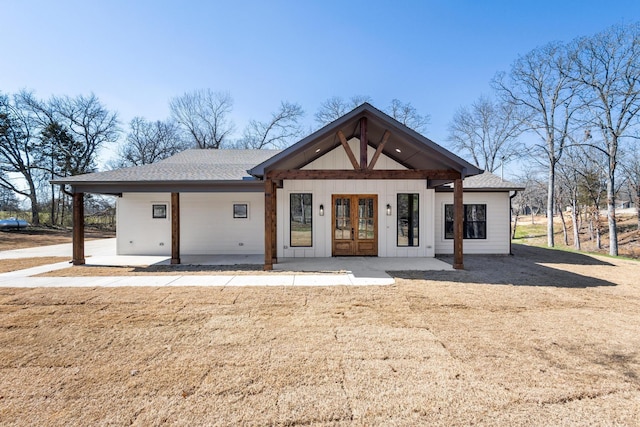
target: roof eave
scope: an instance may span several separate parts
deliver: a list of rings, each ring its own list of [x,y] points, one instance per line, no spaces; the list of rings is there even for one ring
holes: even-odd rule
[[[73,193],[121,194],[128,192],[214,192],[260,192],[264,191],[264,186],[263,182],[256,180],[218,180],[198,181],[188,180],[166,181],[79,181],[52,180],[50,183],[60,185],[70,185]]]
[[[519,191],[523,191],[526,189],[523,187],[463,187],[463,192],[502,192]],[[435,187],[435,192],[449,193],[455,190],[451,187],[445,186]]]

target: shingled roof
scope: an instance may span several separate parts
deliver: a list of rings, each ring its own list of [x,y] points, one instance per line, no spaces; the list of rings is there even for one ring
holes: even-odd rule
[[[152,192],[177,191],[187,188],[199,191],[255,191],[262,188],[262,184],[248,174],[247,170],[277,154],[280,150],[246,150],[190,149],[153,164],[123,168],[109,171],[91,173],[56,179],[51,182],[55,184],[68,184],[73,186],[75,192],[92,192],[117,194],[126,191],[148,191]]]
[[[469,192],[480,191],[485,192],[508,191],[521,191],[525,189],[523,185],[513,183],[502,178],[490,172],[486,171],[481,174],[467,177],[463,180],[463,185],[464,191]],[[453,192],[453,184],[446,184],[435,188],[437,192]]]

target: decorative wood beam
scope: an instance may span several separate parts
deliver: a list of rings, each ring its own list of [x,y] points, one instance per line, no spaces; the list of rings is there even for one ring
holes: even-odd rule
[[[175,192],[171,193],[171,264],[181,264],[180,255],[180,194]]]
[[[368,166],[369,171],[370,170],[374,170],[373,169],[387,142],[391,134],[388,130],[385,130],[385,132],[383,135],[382,139],[377,148],[372,158],[371,162]]]
[[[452,170],[350,170],[306,170],[294,169],[292,170],[274,170],[266,173],[266,180],[297,179],[446,179],[450,180],[459,179],[461,176],[459,172]]]
[[[274,227],[272,214],[274,202],[274,185],[272,179],[267,179],[265,182],[265,230],[264,234],[265,238],[265,261],[263,270],[268,271],[273,269],[273,249],[274,245],[273,240],[274,235],[273,232],[273,227]]]
[[[368,148],[367,121],[367,117],[362,117],[360,120],[360,169],[365,170],[367,169],[368,153],[367,154]]]
[[[454,263],[453,265],[454,269],[464,269],[463,258],[463,223],[464,219],[463,190],[463,180],[460,178],[454,180]]]
[[[85,265],[84,242],[84,193],[73,193],[73,222],[72,245],[72,265]]]
[[[338,131],[337,134],[338,137],[355,171],[360,169],[360,167],[356,159],[354,154],[349,146],[345,136],[342,132],[343,131]]]

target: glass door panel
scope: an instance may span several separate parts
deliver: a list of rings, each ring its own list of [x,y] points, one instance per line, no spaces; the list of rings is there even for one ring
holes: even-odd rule
[[[333,221],[332,252],[333,256],[377,256],[377,199],[377,195],[333,195]]]

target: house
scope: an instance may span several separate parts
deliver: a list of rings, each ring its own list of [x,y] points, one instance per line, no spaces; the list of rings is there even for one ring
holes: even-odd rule
[[[90,193],[117,195],[117,254],[171,255],[172,263],[180,263],[180,254],[264,254],[267,271],[281,257],[375,256],[382,257],[433,257],[437,254],[454,254],[454,267],[463,269],[463,253],[485,253],[506,254],[510,252],[510,196],[522,188],[483,171],[366,103],[284,150],[188,150],[154,164],[56,179],[53,183],[71,186],[74,203],[74,229],[73,264],[84,264],[83,221],[83,194]]]

